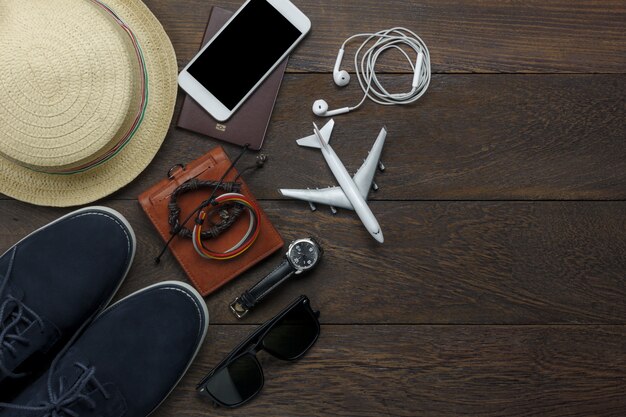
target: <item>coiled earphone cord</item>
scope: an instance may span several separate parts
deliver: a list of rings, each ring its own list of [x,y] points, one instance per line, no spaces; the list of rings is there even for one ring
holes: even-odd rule
[[[356,75],[364,95],[361,101],[355,107],[350,107],[350,112],[360,107],[368,97],[376,103],[384,105],[400,105],[412,103],[419,99],[427,90],[431,79],[431,74],[429,50],[423,40],[411,30],[401,27],[396,27],[373,33],[366,33],[356,34],[345,40],[341,47],[342,51],[347,43],[358,37],[368,37],[359,47],[354,56],[354,62]],[[405,56],[414,72],[411,90],[405,93],[390,93],[383,86],[378,78],[375,68],[378,59],[381,54],[391,49],[396,49]],[[414,50],[417,56],[415,65],[405,50],[400,45],[405,45]],[[374,45],[367,46],[375,39]]]

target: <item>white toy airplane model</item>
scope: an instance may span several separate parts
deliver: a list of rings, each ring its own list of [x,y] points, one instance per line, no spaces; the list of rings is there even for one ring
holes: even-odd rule
[[[384,166],[379,160],[387,133],[386,128],[382,128],[367,158],[352,178],[329,144],[330,138],[335,121],[331,119],[320,131],[314,123],[314,134],[301,139],[297,140],[298,145],[320,149],[328,165],[338,182],[339,186],[313,190],[289,189],[279,189],[284,196],[309,202],[311,209],[315,210],[314,202],[331,206],[332,214],[336,213],[336,207],[354,210],[370,234],[380,243],[384,242],[383,234],[378,222],[366,202],[370,188],[377,189],[377,185],[373,181],[374,174],[377,166],[384,171]]]

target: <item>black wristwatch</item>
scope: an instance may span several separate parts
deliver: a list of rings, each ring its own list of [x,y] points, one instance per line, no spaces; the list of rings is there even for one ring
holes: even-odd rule
[[[256,305],[271,292],[277,287],[291,277],[313,269],[319,262],[323,254],[323,250],[316,240],[311,237],[294,240],[289,246],[284,259],[272,272],[258,282],[250,289],[245,291],[230,304],[230,309],[237,318],[241,319]]]

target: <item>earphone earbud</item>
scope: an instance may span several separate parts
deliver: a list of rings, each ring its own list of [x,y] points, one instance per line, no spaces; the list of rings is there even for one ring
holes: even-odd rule
[[[344,50],[342,47],[339,51],[333,71],[333,79],[336,85],[342,87],[347,86],[350,81],[350,76],[348,72],[344,70],[339,70],[340,65],[344,54]]]
[[[348,72],[344,70],[340,70],[342,71],[334,72],[333,75],[333,79],[336,85],[342,87],[343,87],[349,84],[350,80],[350,76]]]
[[[320,99],[315,101],[312,107],[314,114],[321,117],[328,117],[349,112],[351,109],[347,107],[334,110],[329,110],[329,107],[326,101]],[[344,53],[343,47],[339,50],[333,71],[333,79],[336,85],[342,87],[347,85],[350,80],[350,76],[347,71],[339,69]]]
[[[322,117],[328,117],[349,112],[351,108],[346,107],[334,110],[328,110],[328,105],[326,101],[319,99],[314,102],[312,109],[315,115]]]

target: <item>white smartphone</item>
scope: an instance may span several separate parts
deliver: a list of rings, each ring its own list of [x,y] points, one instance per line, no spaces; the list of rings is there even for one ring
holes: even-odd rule
[[[201,50],[180,73],[178,79],[179,85],[184,90],[218,121],[226,121],[302,39],[309,32],[311,25],[310,20],[288,0],[248,0]]]

